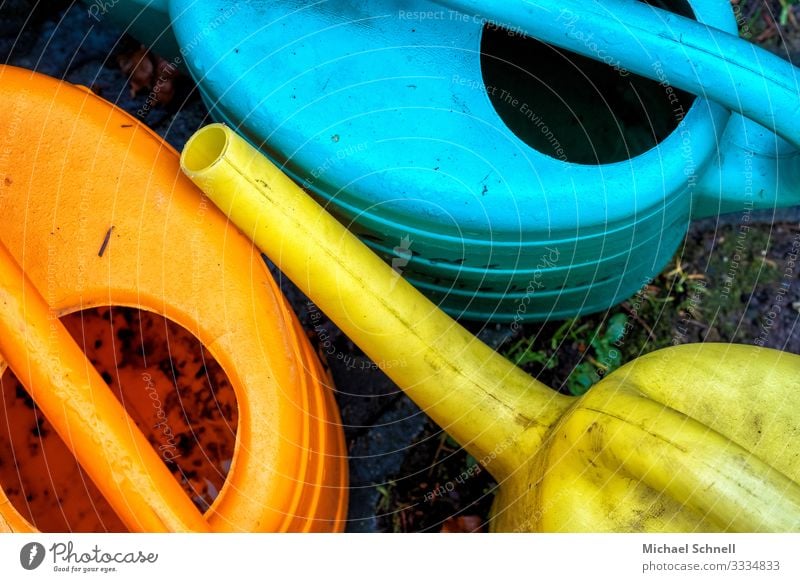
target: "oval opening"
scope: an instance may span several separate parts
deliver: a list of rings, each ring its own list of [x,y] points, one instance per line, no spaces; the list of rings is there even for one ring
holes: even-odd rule
[[[202,512],[207,510],[221,489],[230,468],[234,452],[238,414],[235,394],[225,373],[196,337],[179,325],[159,315],[137,309],[117,307],[100,307],[67,315],[60,318],[101,375],[191,499]],[[120,532],[126,529],[11,371],[7,370],[0,378],[3,422],[0,428],[0,484],[17,510],[42,532]]]
[[[607,164],[626,160],[641,154],[656,146],[676,129],[695,99],[693,95],[626,71],[617,64],[598,61],[495,26],[485,25],[481,43],[481,69],[490,100],[499,116],[511,131],[531,147],[544,154],[563,161],[581,164]],[[647,0],[647,4],[666,9],[686,17],[694,18],[693,10],[687,0]],[[587,30],[584,37],[591,43],[591,31]],[[564,21],[566,27],[580,25]]]
[[[215,163],[224,153],[227,146],[227,135],[223,129],[217,125],[211,125],[203,128],[196,133],[189,141],[183,151],[181,160],[184,167],[190,172],[201,172]]]

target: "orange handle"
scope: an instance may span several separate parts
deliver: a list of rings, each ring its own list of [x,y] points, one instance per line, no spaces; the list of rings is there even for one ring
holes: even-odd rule
[[[90,92],[31,71],[0,65],[0,208],[0,240],[16,260],[31,285],[41,292],[53,314],[61,315],[99,306],[124,306],[157,313],[194,335],[225,372],[235,393],[238,412],[235,452],[222,488],[204,517],[214,532],[340,531],[347,515],[347,458],[343,432],[333,397],[317,357],[267,268],[250,242],[180,172],[177,153],[144,124]],[[142,442],[129,435],[128,420],[117,407],[102,419],[118,424],[128,442]],[[16,520],[0,489],[0,531]],[[167,525],[159,521],[151,527],[135,507],[137,529],[163,530]],[[159,489],[160,495],[174,509],[175,489]],[[78,378],[88,387],[86,362],[77,361]],[[132,504],[135,497],[120,494],[116,509]],[[111,225],[115,228],[102,253],[98,252]],[[62,355],[64,342],[54,341],[53,353]],[[14,471],[8,458],[0,478]],[[24,491],[9,498],[15,503],[24,502]],[[50,316],[44,315],[42,331],[47,336]],[[21,343],[10,342],[7,350],[24,350]],[[104,451],[95,445],[88,462]],[[186,529],[185,520],[175,520],[176,529]],[[20,379],[26,383],[25,359]],[[107,466],[101,480],[113,474]],[[66,444],[76,439],[67,433]],[[55,413],[64,414],[60,403]],[[138,456],[130,459],[143,466]]]
[[[88,474],[125,524],[132,531],[164,532],[169,531],[209,531],[209,526],[133,421],[41,296],[4,245],[0,244],[0,353]]]

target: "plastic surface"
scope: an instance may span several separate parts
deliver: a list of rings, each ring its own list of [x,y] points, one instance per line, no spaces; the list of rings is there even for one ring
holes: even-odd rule
[[[679,346],[649,354],[611,373],[580,399],[561,396],[522,372],[471,335],[406,282],[258,152],[228,127],[217,124],[201,129],[188,142],[180,160],[185,173],[375,362],[402,357],[407,366],[387,367],[386,373],[431,417],[488,468],[500,485],[491,524],[496,531],[794,531],[800,526],[800,459],[791,445],[800,433],[800,422],[794,413],[800,405],[800,356],[748,346],[710,344]]]
[[[800,160],[796,119],[800,104],[797,69],[735,36],[736,24],[728,0],[691,0],[691,9],[701,24],[634,1],[598,2],[420,0],[399,8],[395,1],[333,0],[318,3],[278,0],[270,3],[169,0],[175,35],[212,114],[244,135],[337,214],[362,239],[449,313],[483,320],[524,321],[561,318],[603,310],[628,297],[662,269],[679,246],[691,217],[800,203]],[[585,63],[546,46],[523,67],[501,72],[504,55],[480,56],[488,37],[499,38],[496,23],[609,64],[597,84]],[[629,114],[641,117],[637,131],[660,135],[633,138],[625,125]],[[729,113],[738,110],[794,141],[794,146],[753,122]],[[692,102],[673,100],[680,88],[701,95]],[[656,80],[631,86],[634,72]],[[579,110],[586,93],[594,100],[587,110]],[[570,79],[557,87],[547,75]],[[509,55],[534,50],[522,44]],[[681,7],[678,1],[652,3]],[[599,135],[592,127],[604,119]],[[604,161],[614,147],[613,162]]]
[[[210,528],[214,531],[341,531],[346,515],[347,463],[342,428],[325,372],[258,253],[180,172],[177,153],[138,121],[86,90],[20,69],[0,66],[0,95],[5,106],[0,114],[0,241],[10,253],[2,256],[4,298],[16,303],[16,311],[4,312],[2,335],[0,371],[10,366],[109,501],[131,531],[156,531]],[[239,403],[236,448],[227,481],[202,521],[191,513],[188,499],[177,503],[179,490],[164,488],[170,474],[158,469],[134,424],[115,402],[54,317],[82,309],[107,305],[128,306],[161,314],[195,335],[226,372]],[[25,530],[31,528],[0,494],[0,530]],[[59,402],[93,394],[98,407],[60,406]],[[140,496],[129,495],[142,484]]]
[[[128,528],[134,531],[209,531],[209,526],[173,477],[160,457],[138,430],[133,430],[122,405],[114,396],[61,323],[53,318],[49,307],[39,292],[25,277],[15,259],[0,245],[0,305],[0,350],[11,368],[19,371],[35,402],[70,447],[91,478]]]

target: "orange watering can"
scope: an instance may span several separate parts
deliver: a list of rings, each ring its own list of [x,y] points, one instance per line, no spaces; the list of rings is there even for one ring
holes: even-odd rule
[[[346,454],[338,413],[319,361],[257,252],[180,172],[177,153],[141,123],[86,90],[29,71],[2,66],[0,74],[0,240],[0,374],[3,378],[3,427],[14,425],[13,390],[9,396],[9,367],[125,528],[131,531],[341,531],[346,513]],[[220,365],[235,393],[238,409],[235,449],[224,484],[210,507],[202,514],[130,416],[129,403],[118,400],[66,330],[58,317],[99,306],[122,306],[159,314],[193,334]],[[41,492],[52,475],[31,473],[29,465],[41,451],[25,452],[31,438],[28,432],[3,438],[14,447],[0,465],[0,531],[35,531],[34,511],[25,504],[26,491]],[[146,390],[157,373],[144,365],[133,386],[124,386],[124,393]],[[7,484],[16,473],[27,477],[27,491]],[[33,444],[45,450],[53,437],[40,434]],[[51,500],[53,511],[76,505]],[[81,482],[72,484],[69,495],[80,495]],[[67,518],[69,529],[87,529],[85,520],[80,527]]]
[[[386,373],[427,413],[489,469],[500,485],[491,520],[495,531],[795,531],[800,527],[800,457],[797,453],[800,423],[800,356],[749,346],[711,344],[678,346],[646,355],[611,373],[580,399],[558,394],[527,375],[487,347],[423,297],[256,150],[227,127],[217,124],[202,129],[188,142],[181,157],[184,171],[335,323],[374,360],[403,358],[408,366],[387,368]]]

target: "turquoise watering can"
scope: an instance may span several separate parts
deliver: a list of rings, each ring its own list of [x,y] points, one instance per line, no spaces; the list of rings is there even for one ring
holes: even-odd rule
[[[682,241],[692,218],[800,204],[800,96],[798,69],[738,37],[735,18],[728,0],[654,1],[612,0],[520,1],[418,0],[400,7],[394,0],[354,0],[245,2],[174,0],[143,5],[166,7],[180,50],[172,57],[191,71],[213,116],[231,126],[281,164],[283,170],[320,199],[402,275],[454,316],[517,323],[602,311],[628,297],[663,269]]]

